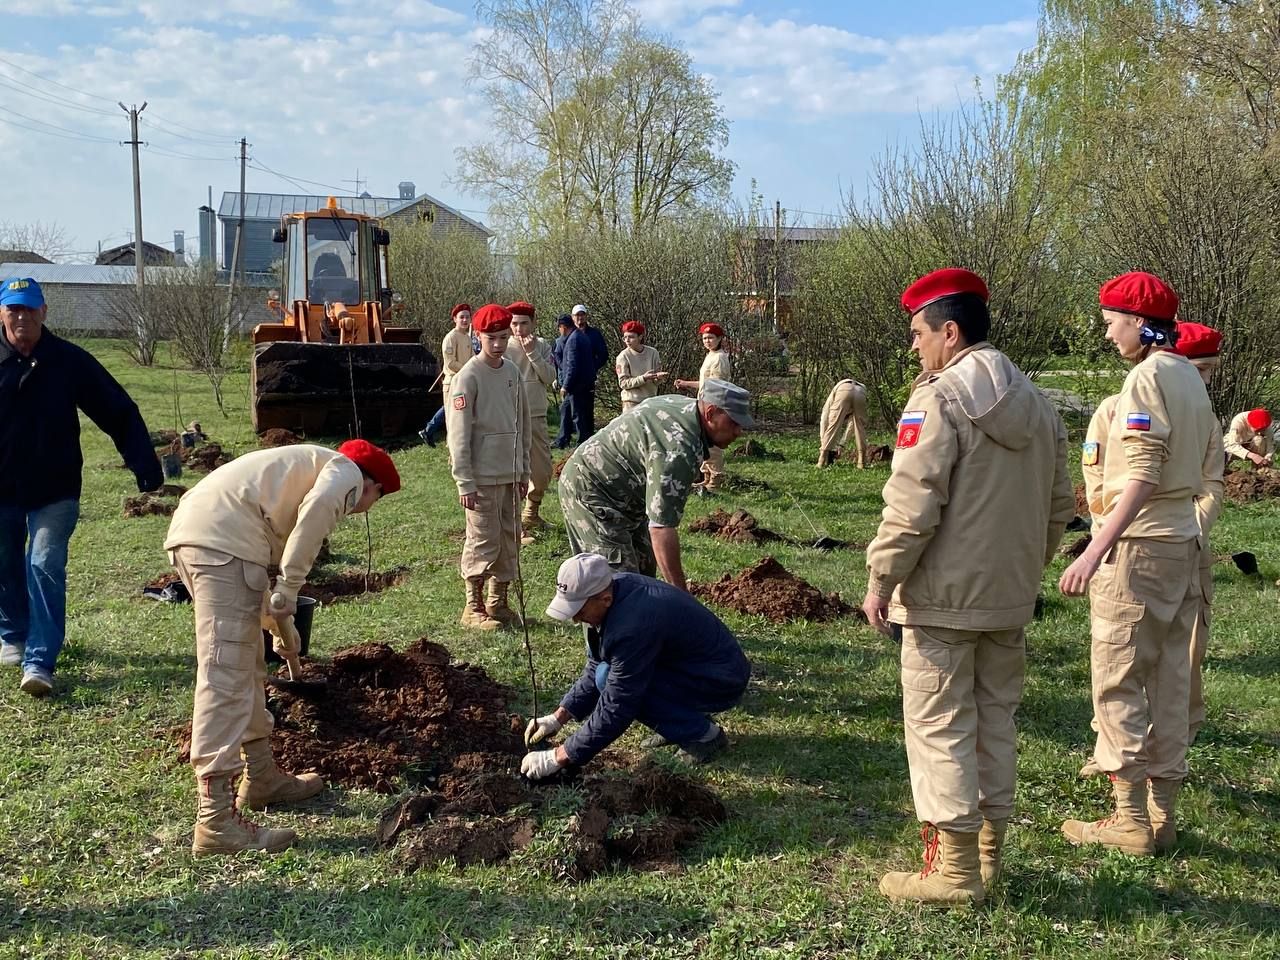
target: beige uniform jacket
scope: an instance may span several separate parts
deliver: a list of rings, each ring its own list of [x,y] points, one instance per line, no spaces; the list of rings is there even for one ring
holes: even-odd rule
[[[1241,459],[1247,459],[1247,454],[1252,453],[1265,457],[1273,457],[1276,449],[1275,430],[1274,424],[1261,431],[1255,431],[1247,422],[1247,412],[1238,413],[1232,420],[1227,432],[1222,438],[1225,453]]]
[[[514,363],[520,372],[521,382],[526,395],[530,418],[546,420],[548,405],[548,391],[555,382],[556,374],[550,345],[543,339],[535,336],[533,349],[527,353],[517,338],[512,336],[505,356]]]
[[[659,353],[653,346],[644,345],[639,352],[626,347],[616,356],[615,367],[622,401],[638,403],[658,394],[658,381],[644,379],[644,373],[657,372],[661,369]]]
[[[1119,393],[1101,400],[1091,419],[1082,449],[1082,472],[1092,519],[1092,533],[1097,536],[1105,520],[1102,510],[1104,464],[1107,451],[1107,438],[1113,429],[1116,410],[1121,398]],[[1221,455],[1215,458],[1212,454],[1202,462],[1206,469],[1202,478],[1202,490],[1193,498],[1200,542],[1202,566],[1212,565],[1212,556],[1208,549],[1210,533],[1221,512],[1224,491],[1221,473],[1213,477],[1212,462],[1221,462]],[[1211,441],[1217,437],[1216,432],[1211,435]]]
[[[959,353],[943,370],[923,373],[916,381],[901,422],[890,478],[882,492],[885,505],[878,533],[867,549],[870,593],[891,600],[889,620],[899,624],[985,631],[1020,628],[1031,620],[1045,565],[1049,562],[1074,511],[1074,496],[1067,466],[1066,428],[1049,402],[1008,358],[985,341]]]
[[[529,481],[531,432],[527,394],[521,384],[519,367],[505,355],[501,367],[491,368],[481,355],[475,355],[455,377],[446,401],[446,425],[453,475],[460,495],[475,493],[478,487]]]
[[[470,336],[465,332],[461,332],[455,327],[444,336],[441,346],[441,361],[443,369],[442,383],[446,393],[456,375],[475,354]]]
[[[294,599],[309,574],[323,541],[356,506],[363,491],[363,473],[355,463],[331,449],[317,445],[299,444],[245,454],[209,474],[182,497],[173,516],[163,548],[169,551],[181,546],[210,548],[262,566],[280,565],[276,590]]]
[[[1130,478],[1154,484],[1156,489],[1123,533],[1121,538],[1184,541],[1200,537],[1202,525],[1196,499],[1206,492],[1221,496],[1223,461],[1220,428],[1212,410],[1204,384],[1194,364],[1172,351],[1159,349],[1131,369],[1116,400],[1112,428],[1098,438],[1102,474],[1096,509],[1091,495],[1091,510],[1099,527],[1109,516]]]
[[[732,367],[730,357],[727,351],[721,349],[708,352],[700,368],[699,381],[700,387],[707,379],[718,379],[732,382]]]

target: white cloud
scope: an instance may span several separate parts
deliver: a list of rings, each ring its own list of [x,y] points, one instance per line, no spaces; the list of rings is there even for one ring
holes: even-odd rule
[[[708,11],[739,6],[741,0],[631,0],[631,5],[647,24],[663,27],[668,27],[680,23],[685,23]]]

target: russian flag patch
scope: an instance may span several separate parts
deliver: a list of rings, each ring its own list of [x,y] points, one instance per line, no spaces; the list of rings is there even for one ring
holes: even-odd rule
[[[1132,412],[1127,415],[1126,422],[1126,429],[1138,431],[1149,431],[1151,428],[1151,415],[1141,412]]]
[[[912,447],[916,445],[922,430],[926,415],[926,411],[905,411],[900,420],[896,446],[900,449]]]

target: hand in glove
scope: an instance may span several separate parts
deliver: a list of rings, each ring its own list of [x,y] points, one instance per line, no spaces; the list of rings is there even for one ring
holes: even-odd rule
[[[556,757],[558,750],[541,750],[528,753],[522,760],[520,769],[522,774],[531,780],[539,780],[549,777],[556,773],[563,767]]]
[[[530,720],[524,732],[524,740],[526,747],[539,743],[558,732],[562,728],[562,724],[553,713]]]

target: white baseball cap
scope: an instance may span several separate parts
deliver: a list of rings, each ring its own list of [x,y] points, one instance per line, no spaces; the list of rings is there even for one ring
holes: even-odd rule
[[[557,573],[556,594],[546,610],[547,616],[565,622],[571,621],[588,599],[598,594],[611,584],[614,572],[605,559],[597,554],[580,553],[562,563]]]
[[[575,315],[579,313],[589,313],[588,308],[583,304],[576,304],[571,311],[571,315]]]

